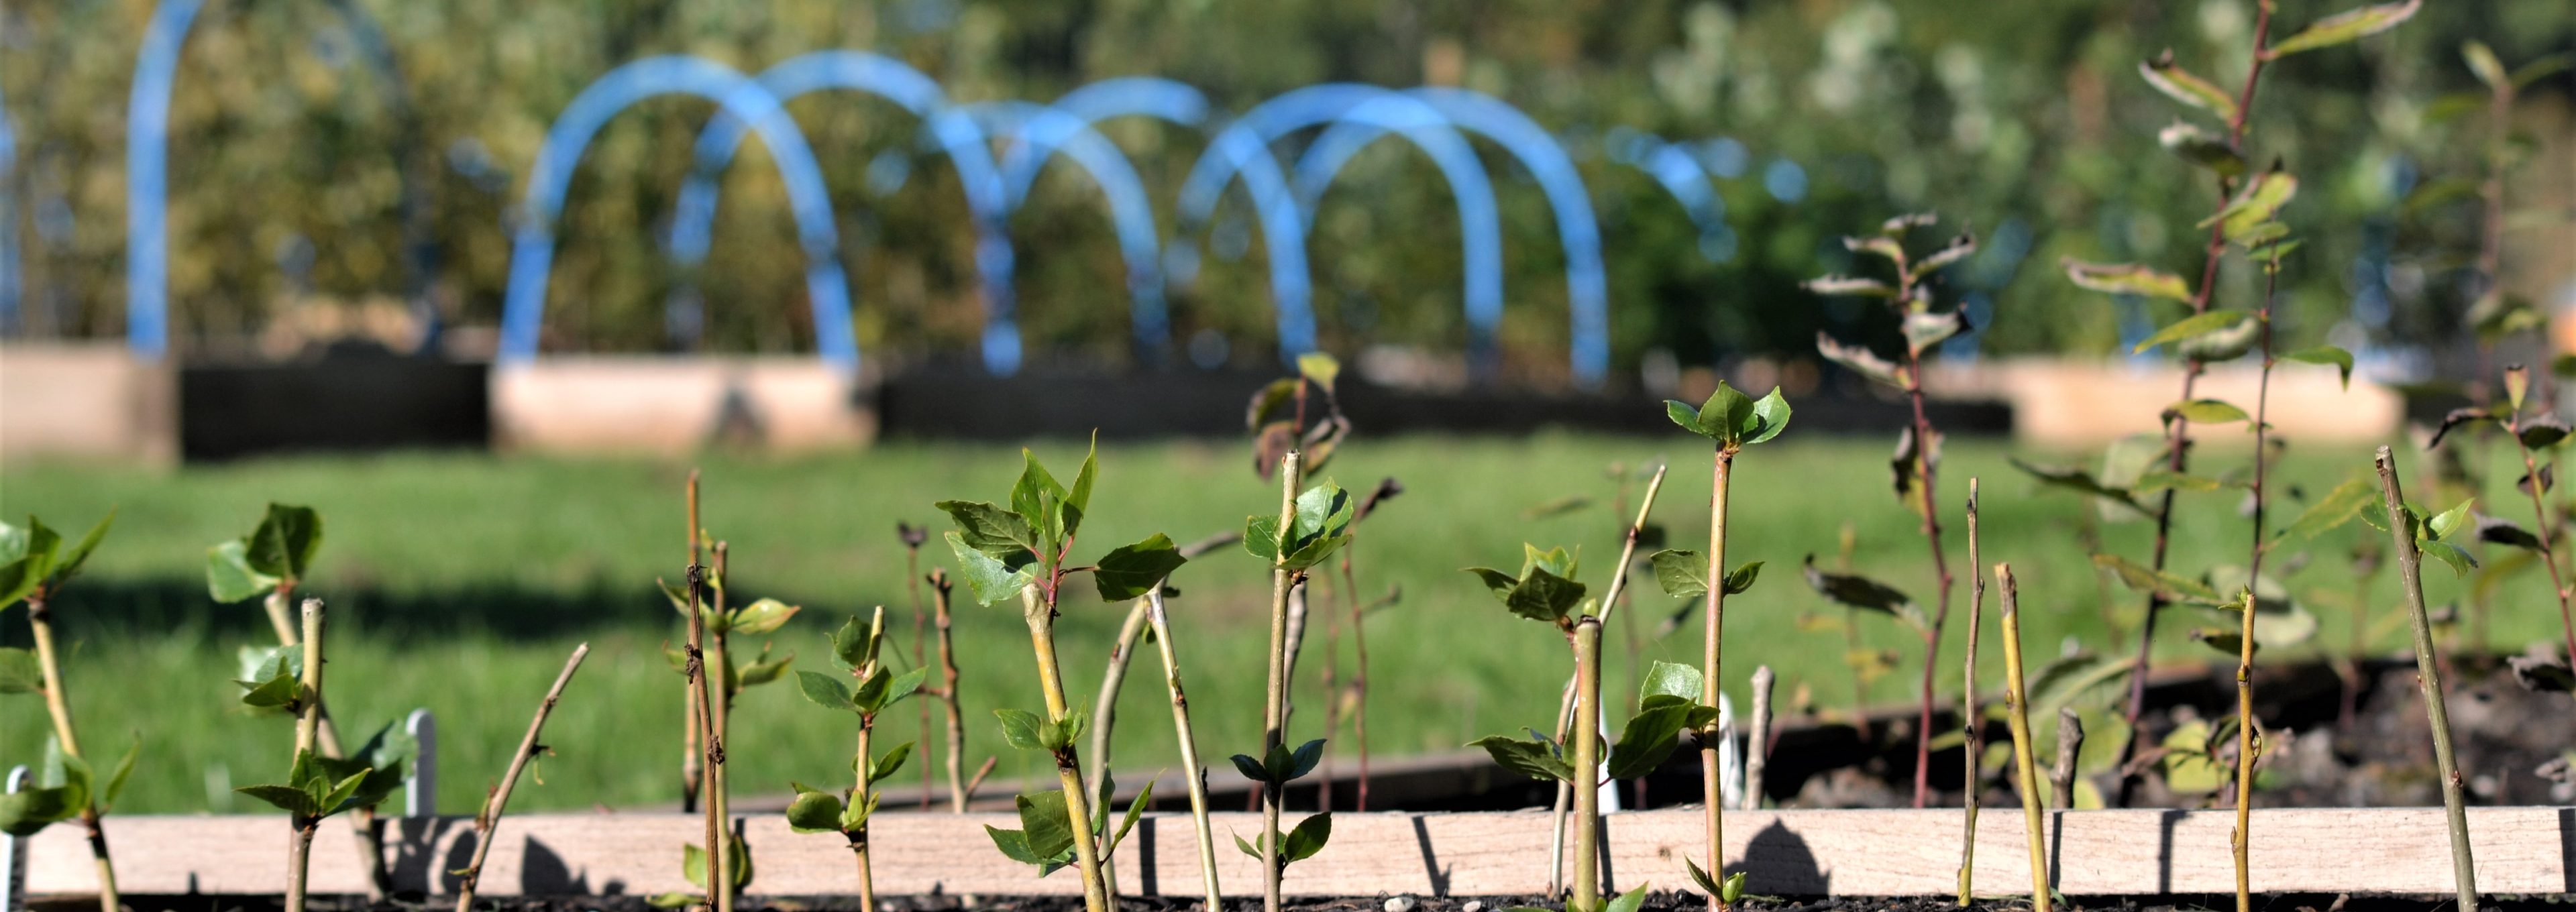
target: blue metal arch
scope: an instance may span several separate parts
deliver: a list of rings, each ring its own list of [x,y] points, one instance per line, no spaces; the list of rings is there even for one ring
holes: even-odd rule
[[[12,191],[16,185],[16,149],[13,123],[7,115],[4,102],[0,102],[0,336],[15,336],[21,331],[21,288],[18,228],[19,214]]]
[[[160,0],[153,9],[139,53],[127,111],[127,214],[128,218],[127,313],[129,349],[139,358],[153,362],[165,356],[168,348],[167,187],[168,116],[173,85],[184,44],[204,0]],[[424,190],[408,162],[397,160],[406,220],[406,244],[414,273],[407,291],[426,315],[424,293],[432,257],[425,227]],[[362,9],[346,0],[334,0],[329,5],[348,24],[396,110],[409,110],[403,82],[381,31]],[[435,324],[425,324],[434,337]],[[14,315],[14,301],[5,312]]]
[[[1054,151],[1064,152],[1093,179],[1109,202],[1113,229],[1121,249],[1131,300],[1131,328],[1140,352],[1159,352],[1169,341],[1159,232],[1146,187],[1121,149],[1074,116],[1057,108],[1028,102],[992,102],[970,106],[967,110],[988,133],[1014,138],[1013,153],[1029,145],[1028,134],[1045,133]],[[1009,200],[1014,211],[1024,201],[1025,185]]]
[[[686,94],[709,99],[760,135],[782,175],[808,260],[806,273],[819,357],[835,368],[855,377],[861,359],[851,327],[847,278],[838,261],[836,229],[821,172],[799,129],[774,96],[757,82],[722,64],[696,57],[675,55],[644,58],[618,67],[586,86],[551,124],[532,172],[514,243],[499,354],[503,364],[523,364],[535,358],[554,246],[553,226],[562,209],[571,176],[590,140],[609,119],[638,101],[659,95]]]
[[[1304,237],[1310,225],[1297,198],[1278,199],[1254,177],[1255,162],[1270,161],[1269,143],[1296,130],[1348,120],[1371,124],[1380,132],[1400,133],[1430,156],[1448,179],[1460,210],[1471,318],[1478,310],[1477,297],[1489,291],[1498,312],[1500,289],[1500,231],[1494,213],[1490,183],[1473,151],[1438,113],[1385,88],[1349,83],[1328,83],[1300,88],[1264,101],[1222,130],[1194,166],[1180,193],[1181,218],[1187,224],[1205,224],[1228,183],[1241,173],[1263,218],[1265,243],[1270,244],[1274,293],[1279,300],[1280,344],[1284,358],[1314,349],[1315,330],[1311,304],[1311,281],[1304,264]],[[1284,239],[1294,240],[1295,261],[1283,265]]]
[[[1610,160],[1634,168],[1654,179],[1681,205],[1699,232],[1702,254],[1713,260],[1720,258],[1711,254],[1719,242],[1732,240],[1732,230],[1724,221],[1725,203],[1716,193],[1702,160],[1680,144],[1668,142],[1655,135],[1624,127],[1613,128],[1605,140]]]
[[[981,349],[988,369],[1005,376],[1017,371],[1023,351],[1015,323],[1014,254],[1005,230],[1009,206],[986,136],[972,117],[946,114],[950,108],[939,85],[905,63],[871,52],[843,50],[809,52],[772,66],[758,75],[758,83],[782,102],[825,88],[863,91],[882,97],[920,118],[958,172],[975,225],[977,271],[988,315]],[[671,243],[675,255],[686,265],[702,262],[709,246],[718,189],[716,177],[728,166],[747,130],[735,117],[719,116],[702,131],[696,146],[696,164],[683,187],[674,218]]]
[[[1598,385],[1607,374],[1609,355],[1606,282],[1598,230],[1587,189],[1569,156],[1552,136],[1516,108],[1478,92],[1446,87],[1425,87],[1406,91],[1460,128],[1486,137],[1502,145],[1534,176],[1548,199],[1557,222],[1560,244],[1567,262],[1571,330],[1570,361],[1575,380],[1586,386]],[[1355,152],[1358,134],[1335,140],[1336,146]],[[1349,152],[1318,148],[1308,155],[1345,155]]]

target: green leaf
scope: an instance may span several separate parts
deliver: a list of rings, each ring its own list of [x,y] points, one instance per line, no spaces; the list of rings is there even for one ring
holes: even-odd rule
[[[1255,782],[1270,782],[1270,774],[1261,761],[1246,754],[1235,754],[1230,758],[1239,773],[1249,780]]]
[[[1079,709],[1074,709],[1067,712],[1064,717],[1056,721],[1048,735],[1046,747],[1050,750],[1061,750],[1076,744],[1087,727],[1089,717],[1086,711]]]
[[[286,579],[300,579],[305,576],[323,541],[322,517],[313,508],[270,503],[261,522],[246,541],[246,560],[249,567],[261,574]]]
[[[1668,696],[1694,702],[1700,699],[1704,692],[1704,679],[1701,669],[1693,666],[1657,660],[1651,663],[1641,685],[1640,701],[1657,696]]]
[[[1642,711],[1630,719],[1611,748],[1608,760],[1608,775],[1614,779],[1633,779],[1643,777],[1661,766],[1680,746],[1678,735],[1687,727],[1694,703],[1666,703]]]
[[[1553,745],[1543,741],[1526,741],[1503,736],[1490,736],[1470,742],[1468,746],[1483,748],[1502,768],[1536,779],[1572,782],[1576,773],[1569,764],[1557,755]]]
[[[751,635],[767,634],[775,631],[802,609],[798,606],[789,606],[773,598],[762,598],[748,605],[732,611],[729,627],[731,633]]]
[[[1037,534],[1034,550],[1045,560],[1051,561],[1067,535],[1065,506],[1070,494],[1035,457],[1032,451],[1023,448],[1024,469],[1010,493],[1009,504],[1011,511],[1026,521]]]
[[[1319,764],[1326,741],[1322,739],[1311,739],[1288,754],[1285,767],[1272,770],[1277,776],[1274,782],[1285,783],[1301,778],[1309,773]]]
[[[129,779],[137,762],[142,744],[142,737],[137,733],[136,738],[111,772],[105,784],[98,789],[97,803],[101,814],[108,812],[116,803]]]
[[[1740,428],[1742,445],[1752,445],[1766,442],[1778,436],[1788,425],[1792,416],[1792,409],[1783,396],[1779,387],[1775,386],[1773,390],[1753,404],[1751,421]]]
[[[0,694],[38,693],[44,690],[40,664],[32,651],[18,648],[0,648]]]
[[[1532,567],[1516,583],[1503,600],[1506,607],[1519,616],[1550,623],[1560,621],[1582,601],[1587,589],[1584,584],[1556,575],[1544,567]]]
[[[235,788],[234,792],[249,796],[291,814],[311,816],[316,812],[316,800],[303,789],[281,785],[263,784]]]
[[[2220,331],[2235,329],[2252,318],[2239,310],[2213,309],[2207,312],[2185,318],[2166,326],[2133,347],[2132,354],[2142,353],[2165,344],[2174,343]]]
[[[16,603],[33,593],[49,575],[52,562],[59,548],[59,536],[31,514],[28,526],[23,529],[0,524],[0,541],[5,541],[7,550],[15,553],[0,556],[6,558],[5,563],[0,563],[0,608]]]
[[[2430,539],[2437,541],[2448,541],[2456,532],[2468,525],[2474,498],[2461,502],[2453,507],[2433,517],[2427,525]]]
[[[2191,301],[2190,287],[2179,276],[2138,264],[2095,264],[2067,258],[2060,261],[2071,282],[2086,289],[2114,294],[2131,294],[2184,302]]]
[[[971,546],[959,532],[951,531],[945,535],[957,560],[960,575],[966,579],[970,591],[979,604],[988,607],[1000,604],[1016,597],[1035,577],[1032,553],[1024,550],[1019,553],[1026,559],[1016,567]]]
[[[2479,41],[2472,39],[2463,43],[2461,48],[2464,61],[2475,76],[2492,89],[2502,90],[2510,87],[2510,77],[2501,62],[2490,47]]]
[[[1328,393],[1332,393],[1341,367],[1335,357],[1323,352],[1308,352],[1297,356],[1296,365],[1300,376],[1321,387]]]
[[[1953,310],[1940,313],[1919,312],[1907,314],[1901,322],[1901,330],[1911,352],[1918,355],[1972,328],[1963,311]]]
[[[1845,345],[1820,332],[1816,344],[1819,355],[1868,379],[1891,387],[1902,388],[1907,386],[1906,369],[1880,357],[1863,345]]]
[[[2542,450],[2556,445],[2569,436],[2569,426],[2553,419],[2544,418],[2522,422],[2516,437],[2523,448],[2531,450]]]
[[[2310,364],[2337,366],[2341,385],[2348,390],[2355,360],[2349,351],[2333,345],[2321,345],[2291,352],[2280,356],[2283,360]]]
[[[236,682],[249,688],[239,699],[243,705],[259,709],[277,709],[293,705],[302,693],[301,682],[296,676],[280,674],[264,680]]]
[[[852,701],[862,712],[872,715],[882,712],[920,691],[930,669],[925,665],[900,674],[893,674],[882,667],[859,689],[867,693],[854,692]]]
[[[1072,536],[1077,532],[1088,511],[1088,503],[1095,485],[1098,470],[1097,459],[1097,433],[1095,429],[1084,461],[1078,470],[1075,481],[1065,496],[1063,503],[1064,519],[1063,526],[1066,536]]]
[[[957,527],[955,536],[961,538],[964,546],[1011,565],[1014,569],[1035,559],[1039,541],[1035,529],[1026,518],[989,503],[961,501],[939,501],[933,505],[949,514]]]
[[[1293,570],[1306,569],[1320,563],[1348,539],[1348,528],[1353,516],[1354,505],[1348,493],[1329,480],[1299,494],[1293,503],[1291,528],[1283,534],[1277,528],[1278,517],[1251,517],[1247,525],[1245,548],[1255,554],[1270,558],[1276,567]]]
[[[1754,400],[1721,380],[1697,411],[1696,432],[1724,444],[1739,444],[1743,437],[1743,430],[1754,421]]]
[[[2219,424],[2250,420],[2250,416],[2237,406],[2215,399],[2195,399],[2175,403],[2167,407],[2164,412],[2168,419],[2177,418],[2196,424]]]
[[[1651,883],[1641,883],[1636,889],[1620,894],[1606,903],[1601,912],[1639,912],[1651,890]]]
[[[2273,220],[2275,214],[2296,194],[2298,183],[2296,177],[2288,172],[2275,170],[2257,176],[2250,181],[2218,212],[2196,224],[2196,227],[2205,229],[2215,225],[2221,226],[2222,236],[2231,241],[2236,241],[2257,231],[2258,227]]]
[[[1689,874],[1704,892],[1711,896],[1718,896],[1722,893],[1721,886],[1693,861],[1685,856],[1684,860]]]
[[[1678,598],[1696,598],[1706,594],[1707,558],[1698,551],[1667,549],[1653,554],[1650,558],[1659,586],[1670,596]]]
[[[1920,628],[1924,623],[1910,596],[1890,586],[1860,576],[1825,572],[1815,565],[1812,555],[1808,555],[1804,568],[1805,576],[1811,587],[1832,600],[1850,607],[1883,613]]]
[[[2231,121],[2237,116],[2238,106],[2234,98],[2215,84],[2175,65],[2172,52],[2168,50],[2157,58],[2140,63],[2140,74],[2149,85],[2174,100],[2189,106],[2209,111],[2222,121]]]
[[[2341,483],[2309,504],[2299,516],[2277,534],[2278,539],[2292,541],[2311,540],[2350,521],[2375,500],[2376,490],[2367,479],[2355,477]]]
[[[2426,444],[2426,449],[2431,450],[2438,447],[2443,439],[2449,435],[2455,428],[2476,423],[2500,420],[2494,414],[2484,409],[2475,407],[2462,407],[2446,413],[2433,436]]]
[[[70,550],[62,552],[53,559],[46,578],[48,587],[58,587],[76,577],[90,555],[101,542],[116,518],[116,510],[112,508],[108,513],[89,529]]]
[[[250,567],[250,546],[235,538],[206,550],[206,595],[214,595],[214,600],[227,604],[271,594],[278,586],[278,579]]]
[[[853,616],[845,620],[844,624],[829,636],[834,658],[844,668],[857,668],[876,656],[879,646],[876,636],[870,626],[862,624]]]
[[[2517,90],[2529,87],[2533,83],[2576,65],[2576,55],[2561,51],[2531,61],[2510,73],[2510,82]]]
[[[2113,571],[2131,590],[2156,596],[2170,602],[2210,605],[2224,604],[2224,600],[2207,585],[2150,568],[2112,554],[2095,554],[2092,559],[2096,566]]]
[[[1331,833],[1331,813],[1325,812],[1312,815],[1299,822],[1287,835],[1281,846],[1279,858],[1282,865],[1311,858],[1325,847]]]
[[[838,795],[820,791],[801,791],[786,809],[785,816],[792,830],[799,833],[840,832],[842,801]]]
[[[1668,418],[1681,427],[1694,433],[1699,433],[1697,410],[1688,404],[1677,400],[1664,400]]]
[[[1963,231],[1939,248],[1921,257],[1912,265],[1912,273],[1918,279],[1967,258],[1977,250],[1977,243],[1972,233]]]
[[[1102,857],[1109,857],[1126,837],[1140,819],[1145,809],[1150,806],[1154,786],[1159,779],[1159,775],[1145,784],[1135,799],[1130,802],[1119,827],[1108,838],[1101,851]]]
[[[2026,688],[2031,713],[2052,716],[2058,709],[2100,686],[2125,677],[2133,667],[2129,657],[2107,654],[2080,653],[2055,659],[2037,669],[2029,678]]]
[[[792,663],[796,654],[792,653],[775,660],[768,659],[769,648],[765,646],[750,664],[737,664],[729,676],[729,686],[738,691],[744,688],[766,684],[778,680]]]
[[[1001,708],[993,711],[1000,720],[1005,741],[1012,747],[1029,750],[1049,750],[1048,735],[1055,726],[1037,714],[1015,709]]]
[[[14,793],[0,794],[0,833],[21,838],[33,836],[48,825],[77,817],[83,808],[72,789],[63,787],[39,788],[26,788]]]
[[[1727,574],[1722,583],[1724,594],[1740,594],[1749,590],[1758,578],[1763,561],[1753,561],[1739,565]]]
[[[843,711],[854,711],[858,708],[853,701],[850,689],[835,676],[813,671],[798,671],[799,690],[808,701],[824,708]]]
[[[1093,572],[1095,587],[1103,600],[1115,602],[1136,599],[1150,592],[1187,560],[1165,534],[1158,533],[1148,538],[1114,549],[1100,558]]]
[[[903,767],[914,745],[909,741],[896,746],[878,757],[870,764],[869,777],[870,782],[879,782],[888,780],[892,775]]]
[[[2266,59],[2276,59],[2292,54],[2346,43],[2392,28],[2413,16],[2421,6],[2421,0],[2406,0],[2402,2],[2366,6],[2318,20],[2305,29],[2274,43],[2263,52]]]
[[[2017,457],[2009,457],[2011,465],[2045,484],[2062,487],[2118,503],[2142,515],[2149,514],[2148,509],[2137,501],[2133,492],[2125,488],[2114,486],[2098,479],[2091,473],[2081,469],[2057,469],[2041,467],[2023,461]]]
[[[1898,294],[1895,288],[1875,279],[1834,275],[1827,275],[1801,282],[1801,287],[1817,295],[1856,295],[1892,299]]]
[[[1021,794],[1015,798],[1015,805],[1027,839],[1027,845],[1032,854],[1044,860],[1072,855],[1075,838],[1065,796],[1060,790]]]

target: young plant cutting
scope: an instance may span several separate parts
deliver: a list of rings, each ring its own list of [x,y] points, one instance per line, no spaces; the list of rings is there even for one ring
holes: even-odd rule
[[[114,804],[134,768],[141,746],[140,736],[102,781],[82,755],[54,628],[52,600],[75,577],[104,538],[115,517],[111,511],[77,541],[66,545],[59,534],[31,515],[23,527],[0,523],[0,610],[23,605],[35,649],[0,648],[0,695],[41,693],[52,725],[40,773],[31,788],[0,795],[0,832],[13,837],[28,837],[56,822],[78,819],[83,827],[97,878],[102,912],[119,912],[115,875],[101,818]]]
[[[854,682],[845,685],[840,676],[810,671],[798,671],[800,690],[807,700],[825,709],[857,714],[856,748],[850,764],[857,782],[847,791],[823,790],[795,782],[797,796],[787,809],[788,822],[799,833],[838,832],[848,839],[856,861],[859,895],[864,908],[876,909],[873,874],[869,857],[868,819],[877,809],[882,796],[873,787],[900,769],[914,746],[910,741],[876,753],[870,746],[879,714],[921,690],[928,669],[922,666],[897,675],[879,659],[884,637],[884,610],[878,607],[865,627],[853,617],[830,637],[831,658]]]

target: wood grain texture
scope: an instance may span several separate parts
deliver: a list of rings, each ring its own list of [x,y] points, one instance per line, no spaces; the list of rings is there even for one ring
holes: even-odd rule
[[[1328,848],[1290,870],[1284,889],[1297,895],[1491,895],[1536,893],[1545,886],[1549,815],[1534,812],[1338,814]],[[1790,895],[1943,894],[1953,889],[1960,818],[1957,810],[1729,811],[1727,856],[1755,893]],[[2252,864],[2256,892],[2443,893],[2452,885],[2440,808],[2256,810]],[[482,886],[487,894],[646,894],[688,889],[679,875],[680,846],[702,835],[702,821],[692,814],[531,814],[503,820]],[[2049,830],[2058,888],[2069,895],[2211,893],[2233,890],[2229,812],[2134,810],[2056,813]],[[131,894],[281,894],[288,828],[283,816],[108,817],[122,887]],[[1042,879],[992,849],[983,826],[1017,827],[1012,815],[883,813],[874,822],[877,888],[883,894],[1075,895],[1081,884],[1068,872]],[[2576,892],[2576,808],[2471,808],[2480,887],[2504,894]],[[754,857],[753,894],[844,895],[856,887],[849,849],[838,834],[794,835],[775,814],[737,821]],[[1695,810],[1665,810],[1608,815],[1604,875],[1616,887],[1685,888],[1681,859],[1693,854],[1702,824]],[[1198,885],[1192,828],[1186,815],[1154,814],[1118,850],[1120,893],[1193,895]],[[474,846],[470,820],[414,818],[387,821],[387,853],[402,888],[447,893]],[[84,843],[76,827],[54,826],[31,840],[31,894],[80,894],[95,889]],[[2029,880],[2019,827],[1980,827],[1977,883],[1998,895]],[[348,827],[324,827],[313,855],[313,893],[358,893],[365,887]],[[1218,851],[1227,894],[1256,895],[1258,865],[1228,844]],[[1257,814],[1216,814],[1217,839],[1258,832]]]

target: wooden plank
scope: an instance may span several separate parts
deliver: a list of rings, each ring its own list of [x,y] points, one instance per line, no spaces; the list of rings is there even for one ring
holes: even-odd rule
[[[1549,819],[1543,811],[1337,814],[1332,841],[1320,856],[1291,868],[1285,890],[1298,895],[1494,895],[1535,893],[1544,888]],[[1727,855],[1755,893],[1791,895],[1938,895],[1953,890],[1961,816],[1956,810],[1777,810],[1726,814]],[[2452,886],[2440,808],[2255,810],[2254,888],[2261,892],[2444,893]],[[524,815],[505,819],[482,886],[490,894],[645,894],[687,889],[679,874],[680,846],[703,833],[698,816],[655,813]],[[2071,895],[2214,893],[2233,890],[2229,812],[2130,810],[2056,813],[2049,830],[2059,889]],[[123,887],[132,894],[276,894],[282,892],[287,826],[283,816],[112,816],[106,820]],[[1065,871],[1043,879],[990,848],[984,825],[1017,826],[1010,815],[883,813],[875,820],[877,888],[887,894],[1069,895],[1079,893],[1078,878]],[[2576,893],[2576,808],[2471,808],[2470,817],[2482,888],[2493,893]],[[852,856],[840,836],[794,834],[777,815],[761,815],[738,824],[754,854],[753,894],[844,895],[856,886]],[[1703,819],[1691,809],[1609,814],[1605,874],[1619,888],[1687,886],[1681,859],[1697,855]],[[1149,815],[1114,859],[1122,893],[1192,895],[1198,888],[1195,840],[1186,814]],[[471,822],[457,817],[388,820],[388,855],[404,888],[446,892],[472,848]],[[1978,892],[2003,895],[2027,889],[2027,865],[2018,810],[1998,807],[1984,816],[1979,834]],[[30,893],[79,894],[95,889],[84,843],[75,827],[56,826],[31,839]],[[314,849],[312,886],[315,893],[355,893],[364,888],[348,828],[325,825]],[[1258,832],[1258,815],[1226,812],[1214,819],[1224,886],[1232,896],[1257,893],[1257,863],[1236,851],[1229,834]]]

